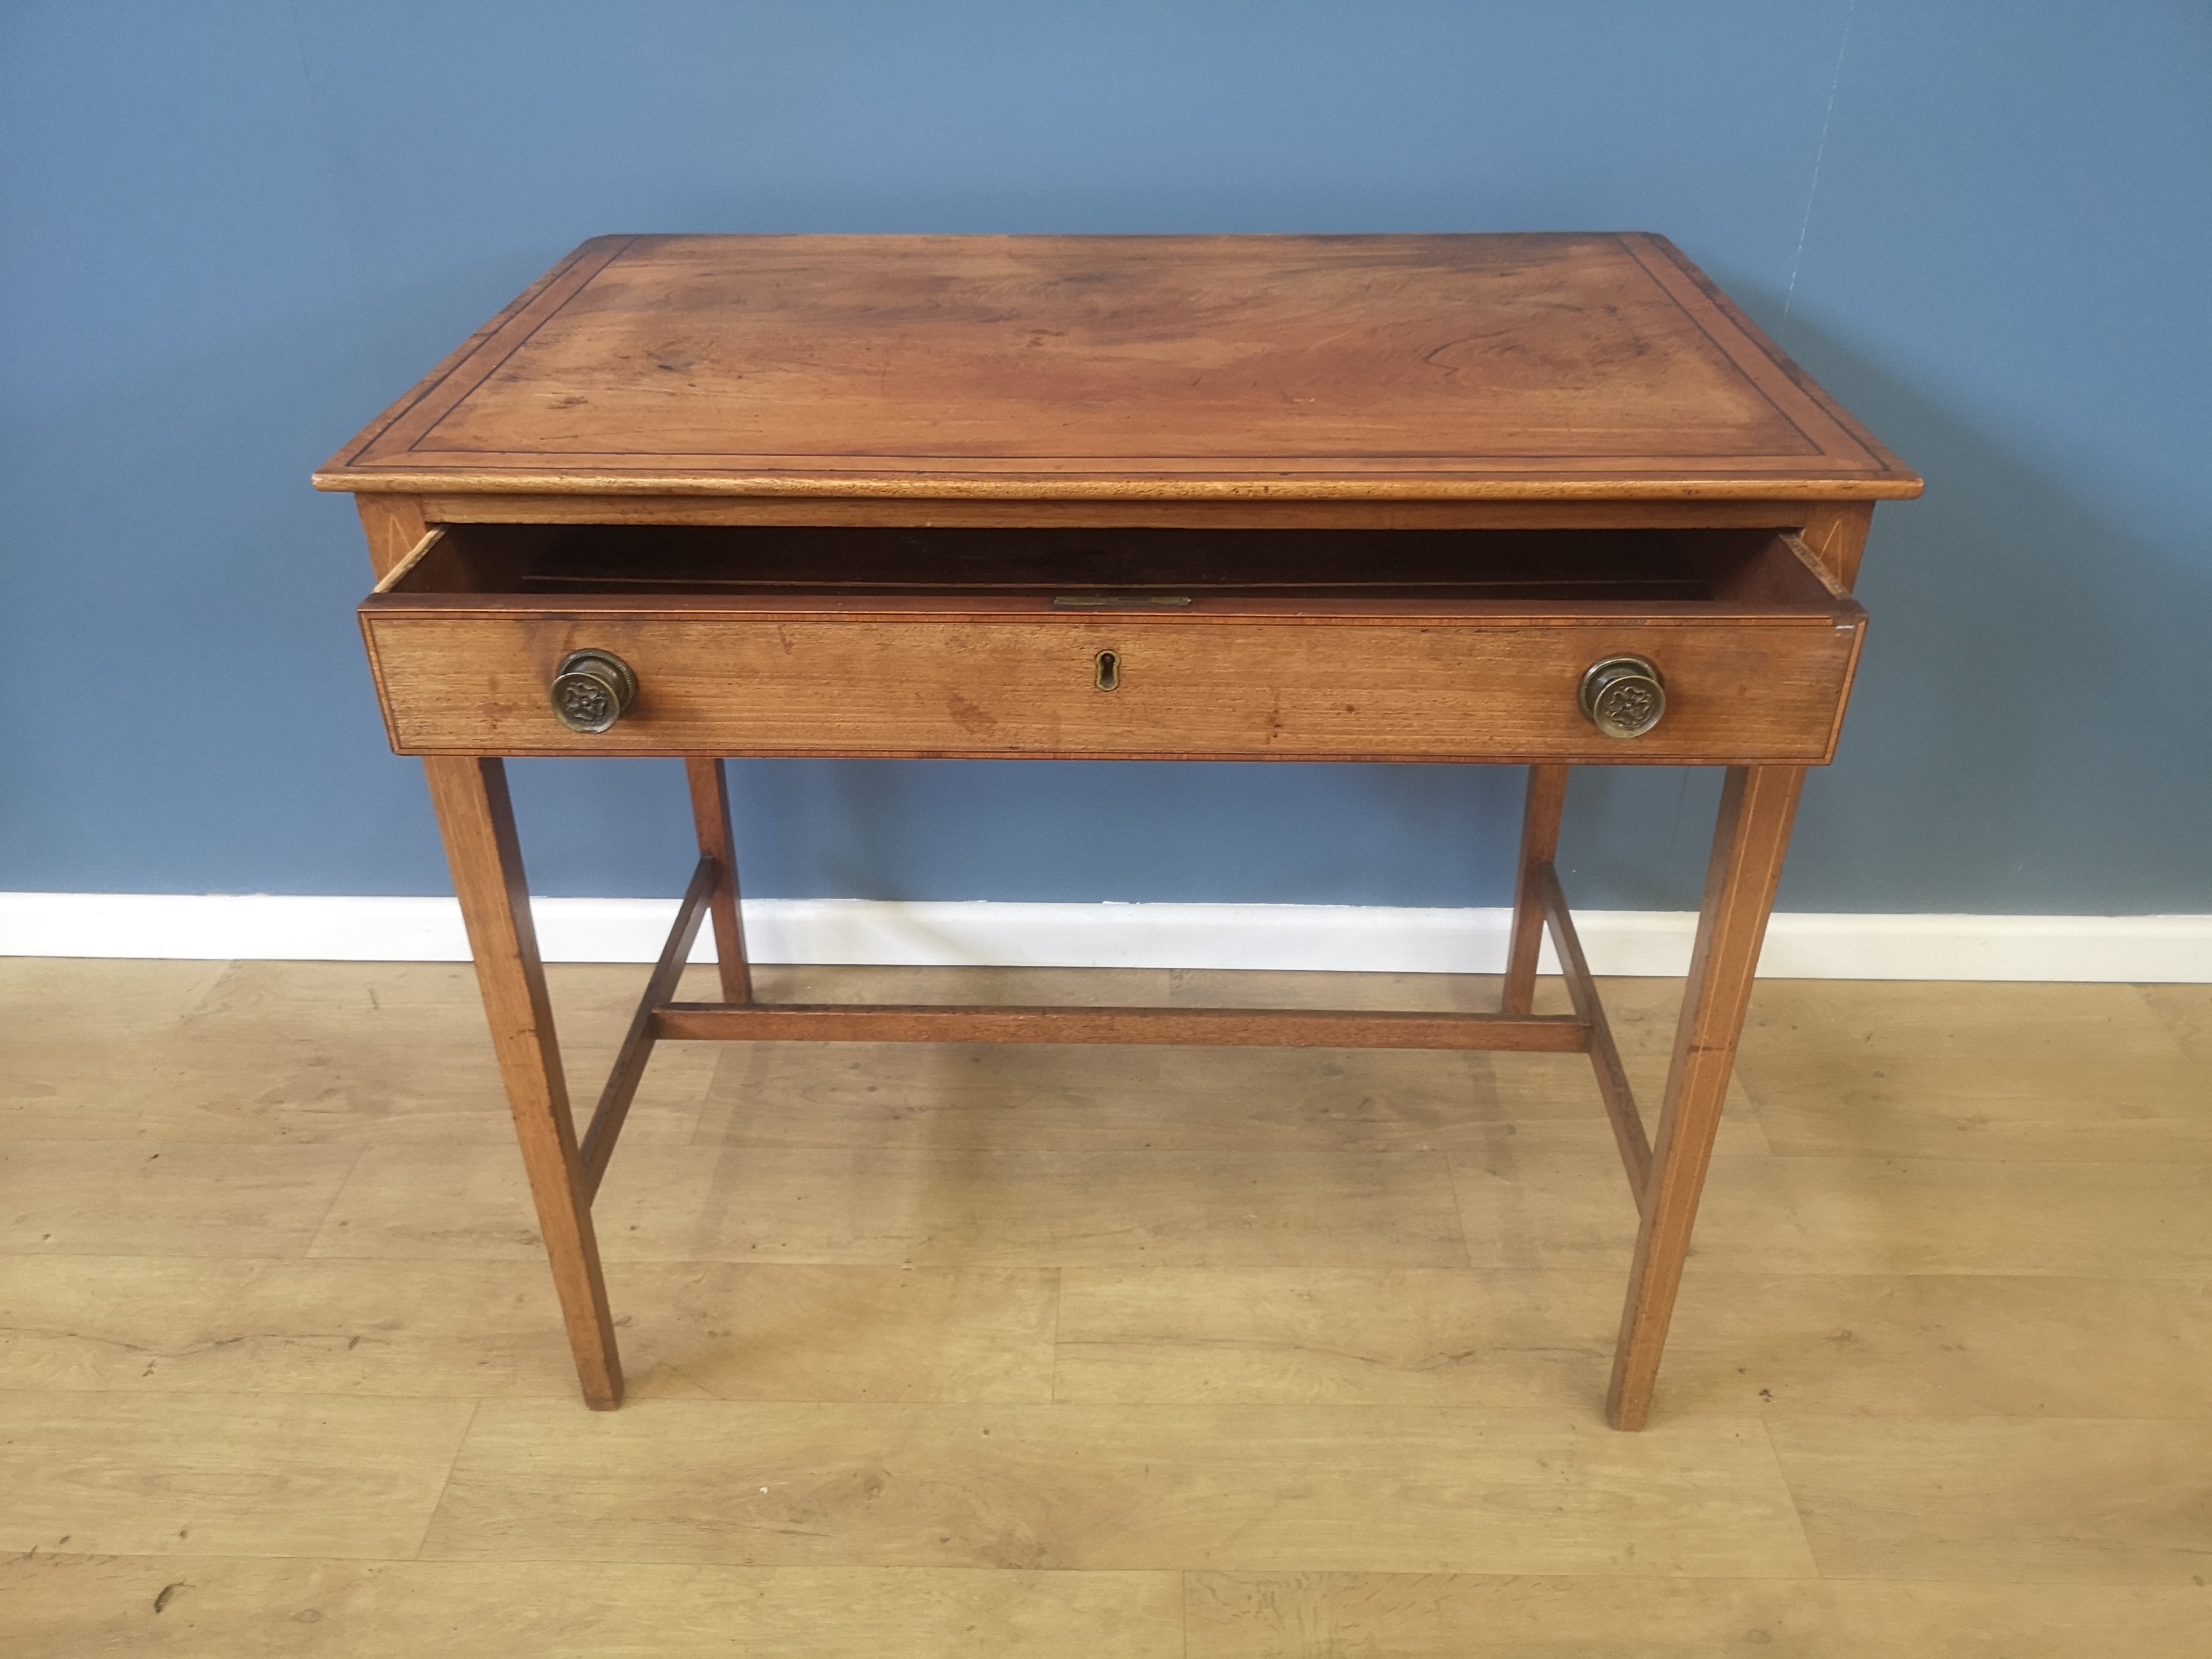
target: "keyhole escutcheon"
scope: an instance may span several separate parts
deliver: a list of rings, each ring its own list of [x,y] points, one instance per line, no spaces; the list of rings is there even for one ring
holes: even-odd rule
[[[1112,691],[1117,689],[1120,683],[1121,659],[1117,652],[1111,650],[1103,650],[1097,653],[1095,661],[1095,687],[1103,691]]]

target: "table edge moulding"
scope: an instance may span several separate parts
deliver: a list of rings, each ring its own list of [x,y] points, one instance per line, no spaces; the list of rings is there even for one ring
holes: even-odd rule
[[[1866,623],[1851,592],[1875,502],[1917,495],[1923,485],[1661,236],[1640,234],[1309,237],[606,236],[586,242],[496,316],[315,474],[316,486],[356,495],[378,580],[361,622],[394,750],[423,759],[586,1402],[611,1409],[623,1389],[591,1207],[655,1043],[694,1039],[1418,1047],[1586,1053],[1640,1219],[1606,1412],[1619,1429],[1644,1426],[1805,769],[1832,757]],[[1499,1008],[1472,1014],[1189,1008],[788,1005],[756,1000],[745,955],[724,759],[769,755],[1386,761],[1528,768],[1507,965]],[[699,850],[688,891],[590,1119],[576,1127],[538,950],[503,758],[527,755],[667,755],[684,761]],[[1715,764],[1726,776],[1671,1067],[1650,1128],[1632,1091],[1553,864],[1571,769],[1578,764]],[[678,1001],[678,979],[702,927],[715,937],[720,1000]],[[1534,1012],[1540,940],[1550,934],[1573,1012]]]

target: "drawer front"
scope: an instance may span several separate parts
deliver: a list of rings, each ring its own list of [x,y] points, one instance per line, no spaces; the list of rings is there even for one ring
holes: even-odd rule
[[[1824,763],[1831,757],[1861,641],[1863,616],[1852,605],[1836,617],[1249,620],[1187,616],[849,617],[364,610],[366,632],[394,748],[402,753],[574,754],[1381,760],[1498,760],[1629,763]],[[1667,712],[1653,731],[1627,740],[1601,735],[1579,709],[1577,689],[1591,665],[1621,653],[1648,658],[1663,678]],[[583,648],[615,653],[635,671],[635,701],[611,731],[572,732],[551,712],[547,688],[565,655]],[[1099,653],[1115,656],[1115,689],[1099,689]]]

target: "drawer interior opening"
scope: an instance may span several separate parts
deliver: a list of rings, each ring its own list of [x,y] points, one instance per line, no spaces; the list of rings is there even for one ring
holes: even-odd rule
[[[727,595],[1046,596],[1072,603],[1218,599],[1647,604],[1733,603],[1826,606],[1842,596],[1792,533],[1780,530],[1417,530],[970,529],[473,524],[452,526],[392,587],[400,592],[618,596]]]

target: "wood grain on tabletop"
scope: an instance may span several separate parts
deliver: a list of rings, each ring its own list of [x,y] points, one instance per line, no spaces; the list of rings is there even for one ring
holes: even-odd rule
[[[419,522],[443,524],[744,526],[836,526],[903,530],[916,525],[968,529],[1106,528],[1394,530],[1663,529],[1770,528],[1802,522],[1805,539],[1847,589],[1856,569],[1874,502],[1748,498],[1671,500],[1521,500],[1487,497],[1443,500],[1170,498],[1122,501],[1087,495],[1001,499],[962,496],[933,498],[922,504],[899,497],[535,492],[438,493],[434,487],[422,495],[362,495],[364,517],[372,502],[405,502],[408,511],[371,538],[396,563],[414,544],[405,534]]]
[[[1794,368],[1662,237],[1569,235],[1322,237],[604,237],[585,245],[349,446],[317,477],[324,488],[361,490],[719,490],[752,495],[1379,497],[1758,496],[1860,499],[1916,495],[1920,483]]]

